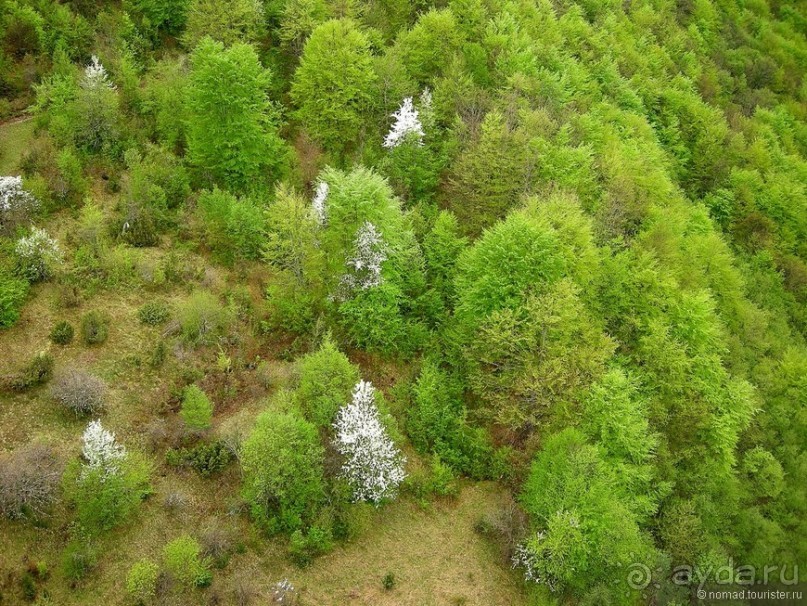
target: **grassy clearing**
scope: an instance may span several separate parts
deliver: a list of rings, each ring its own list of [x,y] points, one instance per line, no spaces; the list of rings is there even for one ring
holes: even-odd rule
[[[23,154],[27,149],[33,139],[34,131],[34,122],[31,118],[26,120],[15,121],[0,125],[0,174],[6,175],[18,172],[18,164]]]

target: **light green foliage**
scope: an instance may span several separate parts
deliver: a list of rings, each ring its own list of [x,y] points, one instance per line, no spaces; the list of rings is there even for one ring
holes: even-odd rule
[[[187,299],[177,305],[177,318],[183,338],[188,342],[197,345],[205,345],[213,343],[216,339],[224,335],[230,324],[232,319],[230,312],[222,306],[215,296],[206,291],[196,291]]]
[[[408,71],[418,83],[425,84],[440,74],[451,61],[453,54],[459,49],[461,38],[454,16],[450,9],[437,10],[433,9],[421,16],[415,26],[410,30],[401,33],[396,42],[396,48],[401,55]]]
[[[163,560],[166,570],[171,574],[173,578],[186,587],[206,587],[212,582],[211,563],[210,559],[201,555],[201,544],[195,539],[187,534],[174,539],[163,548]]]
[[[291,95],[297,107],[296,117],[309,133],[329,151],[338,157],[356,142],[373,100],[372,92],[376,77],[372,69],[368,40],[352,20],[345,19],[327,21],[316,28],[307,41],[292,84]]]
[[[146,605],[152,603],[156,596],[157,585],[159,569],[156,563],[146,557],[133,564],[128,573],[126,579],[126,588],[128,593],[135,602],[139,604]]]
[[[751,493],[760,498],[775,498],[782,492],[784,479],[782,467],[778,461],[771,453],[760,447],[756,447],[745,453],[742,463],[742,472],[747,476],[751,486]]]
[[[250,502],[254,519],[269,532],[300,529],[311,519],[324,497],[323,470],[323,452],[316,427],[294,413],[266,411],[259,416],[253,429],[241,448],[241,463],[244,474],[243,495]]]
[[[17,320],[28,293],[29,285],[27,281],[21,278],[18,278],[5,271],[0,270],[0,328],[6,328],[12,326]]]
[[[317,351],[303,357],[299,363],[300,383],[295,392],[295,398],[310,421],[321,428],[330,426],[338,409],[350,401],[353,389],[360,377],[358,368],[341,352],[337,348],[332,339],[328,336]]]
[[[619,591],[628,591],[627,578],[623,573],[629,565],[639,563],[653,569],[655,553],[651,538],[640,529],[636,516],[625,502],[626,494],[619,489],[615,471],[604,461],[599,447],[587,444],[580,432],[568,429],[547,439],[533,463],[520,500],[531,519],[533,527],[526,543],[529,566],[533,574],[552,587],[571,590],[579,594],[601,583],[613,584],[615,580]]]
[[[455,296],[454,287],[457,260],[461,252],[467,245],[467,239],[460,234],[458,223],[455,216],[449,211],[440,211],[430,230],[424,238],[423,246],[428,283],[441,297],[444,303],[449,306],[453,306]]]
[[[253,47],[242,43],[237,43],[228,48],[210,39],[203,39],[191,55],[191,68],[187,91],[187,137],[189,161],[217,184],[241,191],[257,187],[282,174],[286,163],[286,147],[276,133],[275,117],[266,93],[271,79],[271,73],[262,66]]]
[[[249,43],[254,41],[262,33],[263,15],[262,3],[251,0],[235,0],[224,3],[213,0],[189,0],[186,29],[182,37],[183,42],[188,49],[194,49],[207,37],[228,46],[244,42]]]
[[[132,14],[139,17],[143,28],[154,33],[163,32],[173,35],[177,34],[184,28],[187,16],[189,0],[125,0],[123,4],[125,9]]]
[[[228,262],[247,259],[255,259],[259,257],[266,237],[264,209],[250,198],[246,197],[239,198],[225,191],[215,189],[201,193],[197,204],[209,244]]]
[[[139,503],[152,491],[149,481],[151,470],[150,464],[135,453],[129,453],[124,461],[120,463],[118,473],[106,473],[104,469],[90,469],[76,461],[69,465],[63,480],[64,493],[68,500],[75,505],[76,519],[86,533],[94,534],[109,530],[125,522],[135,511]]]
[[[193,430],[204,430],[210,428],[213,411],[213,404],[201,388],[194,384],[187,387],[184,392],[180,414],[186,426]]]

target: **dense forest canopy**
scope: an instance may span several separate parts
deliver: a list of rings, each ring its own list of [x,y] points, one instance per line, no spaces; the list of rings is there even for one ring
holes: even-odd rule
[[[0,0],[0,515],[0,602],[52,604],[342,604],[355,598],[369,604],[687,604],[721,566],[750,575],[775,565],[774,581],[787,587],[807,565],[807,10],[801,0],[97,0]],[[352,546],[383,542],[385,523],[416,536],[420,524],[438,526],[449,556],[416,574],[417,557],[395,559],[396,543],[357,566]],[[479,566],[445,591],[431,582],[454,566]]]

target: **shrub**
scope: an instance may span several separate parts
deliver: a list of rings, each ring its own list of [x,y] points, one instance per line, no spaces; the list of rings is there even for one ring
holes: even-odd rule
[[[170,316],[170,311],[168,307],[164,302],[155,300],[145,303],[138,311],[138,317],[141,323],[152,326],[157,326],[167,321]]]
[[[74,328],[68,321],[59,321],[53,328],[50,334],[50,340],[54,343],[60,345],[67,345],[73,340],[74,334]]]
[[[387,592],[395,588],[396,580],[394,574],[390,572],[386,573],[382,579],[382,586]]]
[[[200,430],[208,429],[211,425],[213,409],[213,404],[201,388],[195,385],[191,385],[186,388],[184,393],[180,415],[189,429]]]
[[[16,277],[7,272],[0,270],[0,328],[6,328],[11,326],[18,320],[22,306],[28,294],[29,286],[27,281]]]
[[[63,573],[68,580],[74,585],[80,581],[96,566],[97,560],[97,553],[95,548],[88,540],[79,538],[70,541],[62,554],[62,567]]]
[[[99,344],[105,342],[108,336],[108,320],[98,311],[93,310],[88,312],[82,317],[80,329],[83,342],[87,345]]]
[[[315,525],[310,528],[306,534],[301,530],[297,530],[290,536],[289,553],[293,561],[299,566],[303,567],[307,566],[318,556],[328,552],[333,548],[333,537],[330,529],[320,527]]]
[[[212,575],[209,569],[211,564],[209,559],[201,556],[201,546],[197,540],[188,535],[183,535],[166,545],[163,551],[163,555],[165,567],[172,577],[184,585],[191,587],[206,587],[212,580]]]
[[[42,445],[30,445],[0,458],[0,515],[13,519],[29,517],[40,517],[44,515],[57,498],[61,468],[53,450],[49,447]]]
[[[19,275],[32,283],[48,279],[52,276],[56,266],[62,262],[62,254],[59,246],[55,239],[51,238],[46,231],[33,227],[30,234],[19,239],[15,246],[16,270]]]
[[[177,315],[182,335],[187,342],[194,344],[210,344],[225,331],[230,321],[230,315],[227,311],[212,294],[204,291],[197,291],[178,306]]]
[[[40,205],[36,197],[23,188],[22,178],[18,176],[2,176],[0,180],[0,236],[8,236],[13,235],[16,229],[31,222]]]
[[[137,604],[147,604],[155,598],[159,571],[157,564],[145,557],[134,564],[127,575],[126,582],[127,591]]]
[[[167,463],[176,466],[185,465],[192,468],[203,476],[207,477],[224,469],[232,462],[234,456],[232,451],[223,441],[218,441],[208,444],[204,443],[190,449],[169,450],[166,454]]]
[[[59,403],[73,412],[76,416],[96,414],[103,408],[107,389],[106,384],[98,377],[77,368],[71,368],[58,375],[51,389],[51,396]]]
[[[40,352],[34,356],[28,365],[13,378],[12,387],[16,390],[20,391],[44,384],[50,380],[53,374],[54,361],[52,356],[46,352]]]

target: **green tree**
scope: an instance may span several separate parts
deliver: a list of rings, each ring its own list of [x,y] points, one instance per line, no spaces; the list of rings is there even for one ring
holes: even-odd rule
[[[209,585],[213,579],[210,570],[212,563],[211,559],[202,555],[202,548],[199,542],[188,534],[181,536],[167,544],[163,550],[163,558],[166,570],[178,581],[187,587],[204,587]]]
[[[300,404],[308,419],[319,427],[329,427],[338,409],[350,401],[353,389],[360,378],[359,370],[336,346],[330,336],[326,336],[318,351],[306,355],[299,362],[300,383],[295,392],[295,398]]]
[[[187,92],[187,136],[189,161],[207,177],[223,186],[242,191],[264,184],[282,174],[287,163],[287,149],[277,133],[274,115],[266,93],[271,77],[270,72],[261,65],[254,48],[246,44],[237,43],[228,48],[210,39],[203,39],[191,54],[191,68]]]
[[[263,33],[263,16],[261,3],[251,0],[233,0],[225,3],[214,0],[189,0],[187,11],[187,19],[185,31],[182,37],[184,45],[189,49],[193,49],[201,43],[204,38],[208,37],[227,46],[256,42]]]
[[[269,532],[292,531],[305,526],[315,515],[324,497],[323,468],[323,452],[316,427],[296,414],[270,411],[261,412],[251,433],[241,447],[241,463],[244,474],[243,496],[250,502],[254,519]]]
[[[297,108],[296,117],[305,130],[329,151],[339,157],[352,145],[356,143],[373,100],[372,93],[376,78],[372,66],[368,40],[352,20],[345,19],[327,21],[316,28],[306,42],[299,66],[295,73],[290,94]]]
[[[187,387],[184,392],[180,414],[187,427],[196,430],[204,430],[210,428],[213,411],[213,404],[201,388],[194,384]]]

